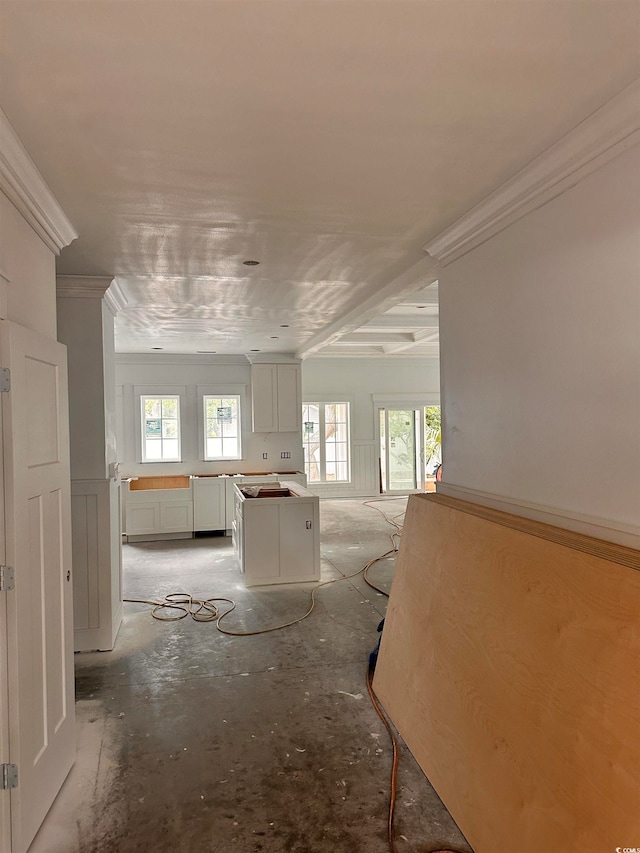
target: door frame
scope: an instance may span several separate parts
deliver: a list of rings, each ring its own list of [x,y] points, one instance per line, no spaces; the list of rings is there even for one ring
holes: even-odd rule
[[[441,399],[440,392],[426,392],[422,394],[411,393],[407,394],[399,393],[380,394],[372,395],[374,407],[374,431],[376,446],[376,457],[378,461],[378,477],[380,494],[392,495],[420,493],[425,491],[424,470],[421,488],[405,490],[392,490],[384,488],[385,484],[382,480],[381,458],[380,454],[381,446],[380,415],[382,410],[397,409],[406,409],[410,410],[421,409],[431,406],[441,406]],[[420,432],[420,447],[419,451],[422,462],[422,469],[424,469],[424,427]],[[387,477],[388,475],[388,447],[387,449]]]

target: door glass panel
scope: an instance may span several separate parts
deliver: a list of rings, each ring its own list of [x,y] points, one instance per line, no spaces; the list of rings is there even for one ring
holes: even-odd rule
[[[388,426],[389,434],[389,489],[394,491],[416,489],[416,455],[414,414],[413,410],[403,409],[389,410]]]

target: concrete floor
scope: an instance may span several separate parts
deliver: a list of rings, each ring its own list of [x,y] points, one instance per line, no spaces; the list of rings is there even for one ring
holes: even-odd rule
[[[191,853],[294,853],[384,853],[389,850],[386,838],[391,750],[388,736],[369,701],[365,680],[368,655],[377,640],[376,628],[385,611],[387,599],[369,588],[359,576],[320,589],[314,614],[296,626],[260,636],[237,638],[221,635],[213,626],[186,619],[173,623],[154,621],[145,605],[125,604],[125,617],[114,652],[76,655],[78,759],[29,853],[110,853],[184,851]],[[289,620],[307,609],[310,584],[246,590],[228,538],[214,537],[123,546],[125,597],[153,598],[181,590],[200,597],[227,596],[237,600],[238,608],[225,624],[231,629],[252,630]],[[321,501],[322,580],[348,575],[390,547],[390,526],[382,516],[359,500]],[[396,820],[399,852],[424,853],[441,848],[472,851],[406,748],[402,745]],[[371,579],[388,589],[395,559],[390,558],[371,569]],[[388,501],[383,509],[391,515],[402,512],[404,501]]]

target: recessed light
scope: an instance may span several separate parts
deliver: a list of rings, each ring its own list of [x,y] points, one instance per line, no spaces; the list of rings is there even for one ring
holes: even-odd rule
[[[153,347],[150,349],[158,351],[163,350],[163,348],[161,347]]]
[[[429,306],[425,305],[417,305],[416,308],[421,309],[427,308]]]
[[[255,266],[259,265],[260,262],[255,260],[247,260],[243,261],[243,264],[247,266]]]
[[[279,339],[279,336],[270,336],[270,339],[276,340]]]
[[[289,324],[282,324],[281,323],[280,328],[289,328]]]
[[[214,354],[218,351],[197,351],[197,354]]]
[[[258,349],[252,349],[249,351],[254,352],[260,352],[260,350]]]

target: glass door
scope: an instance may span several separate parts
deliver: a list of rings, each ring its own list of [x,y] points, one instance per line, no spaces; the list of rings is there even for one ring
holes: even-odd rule
[[[439,462],[440,431],[439,426],[439,406],[422,407],[384,407],[379,409],[380,459],[381,489],[382,493],[401,493],[424,491],[427,486],[427,478],[433,479],[432,472],[426,468],[433,467],[434,460]],[[437,419],[437,451],[435,447],[434,423]],[[437,452],[438,460],[434,459]]]
[[[425,486],[419,463],[422,458],[422,435],[419,427],[421,409],[397,408],[380,409],[380,443],[383,492],[406,492],[420,490]]]

